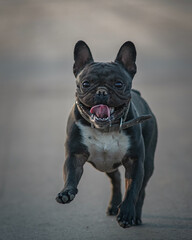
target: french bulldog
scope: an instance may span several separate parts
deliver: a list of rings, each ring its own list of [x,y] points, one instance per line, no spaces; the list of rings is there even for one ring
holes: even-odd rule
[[[125,42],[121,47],[114,62],[94,62],[90,49],[84,41],[78,41],[75,46],[74,51],[74,63],[73,70],[76,80],[76,101],[69,116],[67,126],[67,136],[65,146],[66,159],[64,165],[64,187],[61,192],[57,195],[56,200],[58,203],[65,204],[71,202],[75,197],[78,191],[77,187],[83,173],[83,167],[86,162],[90,163],[98,170],[104,172],[110,179],[112,187],[111,197],[107,211],[107,215],[117,215],[117,221],[121,227],[127,228],[133,225],[138,225],[142,224],[141,216],[145,195],[145,189],[148,181],[152,175],[154,168],[154,157],[157,140],[157,125],[155,117],[145,100],[141,96],[140,92],[132,89],[132,80],[137,70],[136,65],[136,52],[135,45],[129,41]],[[120,173],[118,167],[122,165],[125,167],[125,193],[122,201]]]

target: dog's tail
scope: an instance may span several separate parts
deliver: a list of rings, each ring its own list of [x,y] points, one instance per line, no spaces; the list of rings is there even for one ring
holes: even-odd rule
[[[140,97],[141,95],[141,94],[138,90],[132,89],[132,91],[139,95]]]

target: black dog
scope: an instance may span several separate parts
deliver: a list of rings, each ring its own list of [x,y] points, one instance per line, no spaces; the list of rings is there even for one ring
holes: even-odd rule
[[[89,48],[84,41],[78,41],[74,50],[74,59],[75,61],[73,69],[76,80],[77,89],[76,92],[76,102],[69,117],[67,127],[66,154],[66,160],[64,166],[64,176],[65,184],[63,189],[56,198],[57,202],[64,204],[72,201],[77,193],[77,186],[82,175],[84,162],[89,162],[97,169],[107,174],[111,180],[112,186],[112,196],[107,211],[107,215],[117,215],[117,221],[121,227],[128,227],[135,224],[138,225],[142,223],[141,218],[142,210],[145,194],[145,188],[154,168],[154,156],[157,139],[157,126],[155,118],[149,107],[138,91],[131,89],[132,85],[132,80],[136,72],[136,49],[132,42],[125,42],[120,49],[114,62],[108,63],[98,62],[94,62]],[[122,202],[121,190],[120,174],[117,168],[122,164],[125,168],[125,195]]]

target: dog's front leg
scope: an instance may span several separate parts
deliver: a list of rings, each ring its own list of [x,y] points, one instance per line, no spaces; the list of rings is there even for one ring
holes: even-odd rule
[[[65,182],[63,190],[57,195],[56,200],[58,203],[62,203],[63,204],[71,202],[74,198],[78,191],[77,188],[77,186],[83,173],[83,166],[86,161],[86,156],[83,154],[70,154],[66,159],[64,166],[64,182]]]
[[[131,227],[129,226],[134,225],[135,221],[135,207],[137,200],[142,184],[144,173],[143,159],[142,157],[132,158],[128,157],[130,158],[126,158],[123,162],[123,164],[125,168],[125,188],[126,186],[125,192],[125,196],[119,208],[119,212],[117,216],[117,220],[120,226],[124,228]]]

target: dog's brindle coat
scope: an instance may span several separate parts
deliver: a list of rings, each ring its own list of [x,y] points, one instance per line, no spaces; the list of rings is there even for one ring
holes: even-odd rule
[[[141,218],[142,210],[145,194],[145,188],[154,168],[154,156],[157,139],[157,126],[155,118],[149,107],[138,91],[131,89],[132,85],[132,80],[136,72],[136,51],[133,42],[127,42],[123,44],[118,53],[115,62],[107,63],[102,63],[94,62],[89,48],[84,41],[78,41],[75,47],[74,54],[74,73],[76,78],[77,88],[76,95],[77,101],[72,110],[69,117],[67,127],[67,137],[65,147],[66,151],[66,160],[64,166],[64,179],[65,183],[63,189],[56,198],[57,202],[64,204],[72,201],[77,193],[77,186],[82,175],[84,162],[89,162],[97,169],[106,173],[110,179],[112,184],[112,193],[110,202],[107,211],[107,215],[117,215],[117,221],[121,227],[128,227],[134,224],[138,225],[142,223]],[[149,114],[153,117],[141,124],[139,123],[122,130],[111,130],[114,124],[125,122],[145,114]],[[103,105],[105,109],[111,109],[110,117],[103,119],[97,118],[91,113],[91,108],[94,107],[100,111]],[[118,168],[122,164],[125,169],[125,194],[122,202],[120,175]]]

